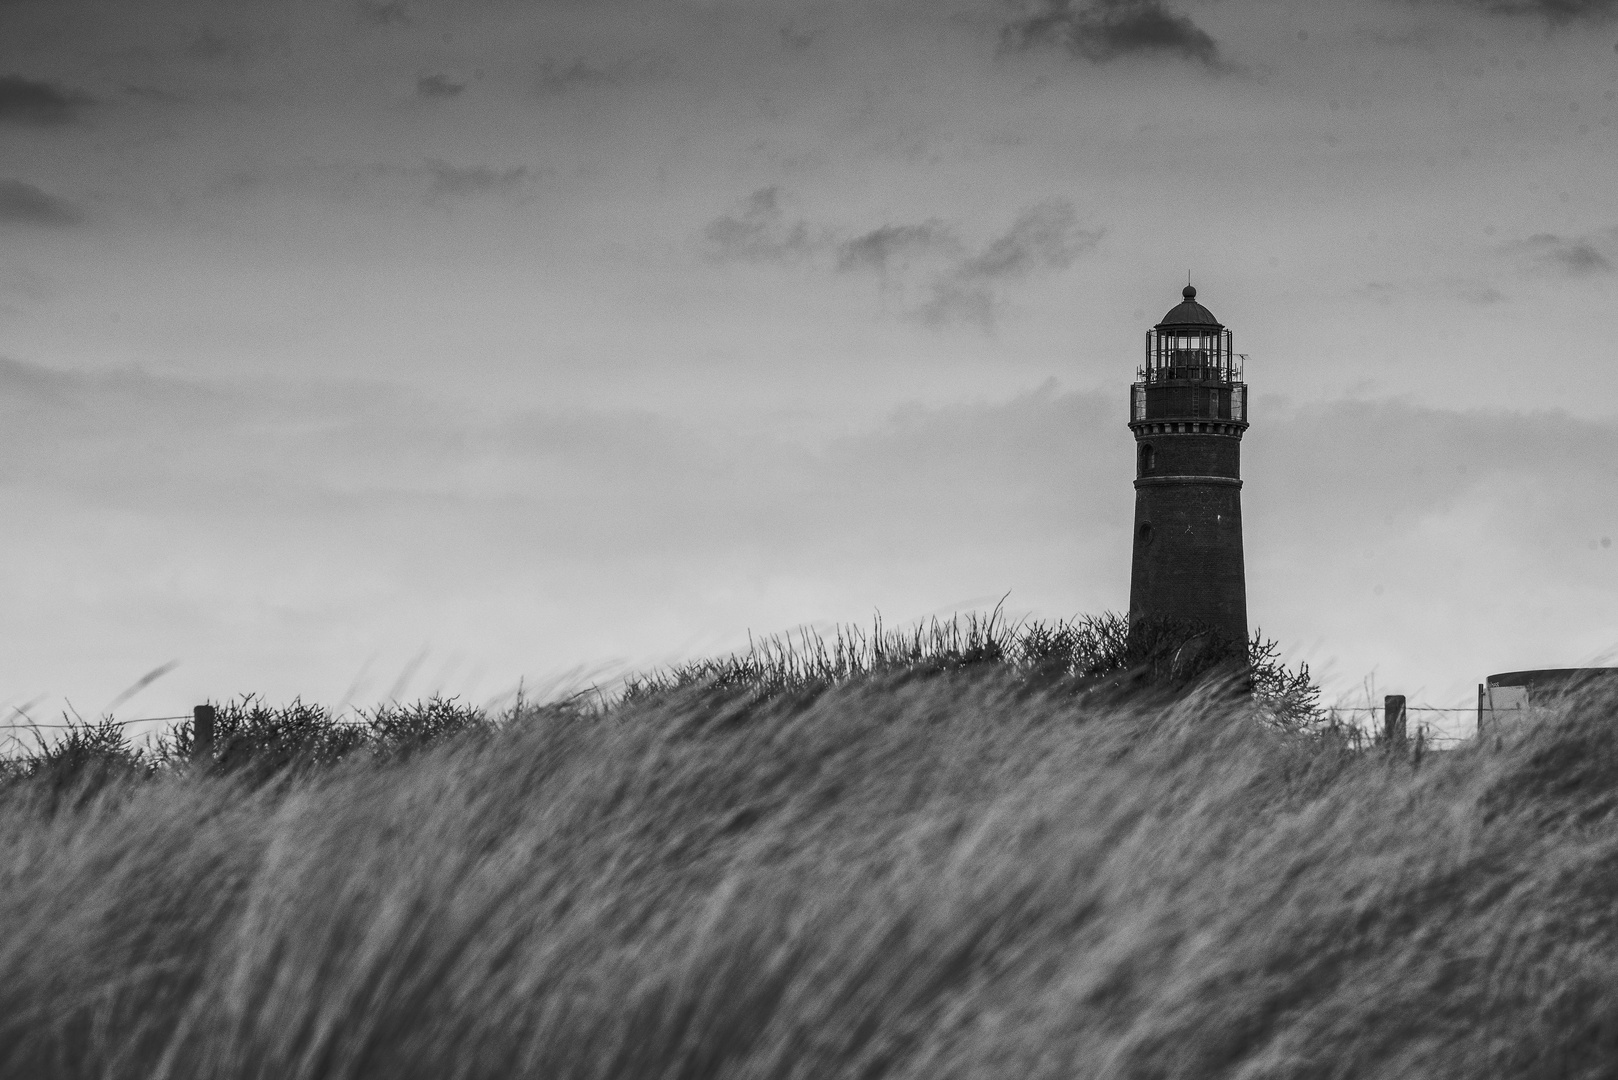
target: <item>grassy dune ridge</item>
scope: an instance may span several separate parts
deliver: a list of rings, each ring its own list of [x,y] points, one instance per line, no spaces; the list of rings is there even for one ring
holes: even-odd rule
[[[279,779],[170,770],[144,780],[114,781],[74,804],[22,786],[0,805],[0,1075],[50,1077],[1133,1077],[1606,1076],[1618,1056],[1618,747],[1613,700],[1589,700],[1474,746],[1421,758],[1278,730],[1223,694],[1113,702],[1033,689],[1000,667],[916,677],[900,674],[774,697],[695,690],[647,696],[607,711],[547,708],[410,755],[362,759]]]

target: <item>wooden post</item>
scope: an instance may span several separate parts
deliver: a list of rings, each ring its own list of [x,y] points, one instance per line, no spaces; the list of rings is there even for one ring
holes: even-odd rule
[[[1384,699],[1384,739],[1390,743],[1403,743],[1407,737],[1406,697],[1402,695],[1387,695]]]
[[[214,740],[214,730],[216,715],[215,706],[204,704],[193,708],[192,757],[198,760],[211,758]]]

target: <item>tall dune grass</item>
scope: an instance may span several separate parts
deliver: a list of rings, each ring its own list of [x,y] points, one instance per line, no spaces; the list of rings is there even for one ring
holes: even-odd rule
[[[1305,662],[1289,669],[1280,659],[1280,646],[1256,630],[1247,643],[1226,641],[1208,624],[1162,616],[1134,620],[1116,611],[1053,621],[1007,621],[999,607],[990,612],[931,619],[898,629],[886,627],[878,614],[871,629],[839,624],[826,635],[810,629],[753,639],[745,652],[686,663],[628,678],[618,696],[618,701],[639,701],[687,688],[738,689],[765,696],[837,685],[855,679],[891,674],[926,675],[998,666],[1041,686],[1059,682],[1075,693],[1184,689],[1212,676],[1250,693],[1270,722],[1292,729],[1314,729],[1331,722],[1318,708],[1319,691]]]
[[[776,696],[695,690],[649,696],[608,711],[550,708],[415,753],[350,759],[266,784],[244,773],[162,770],[63,801],[21,784],[0,807],[0,1074],[19,1077],[594,1078],[1489,1077],[1609,1076],[1618,1057],[1618,703],[1597,698],[1456,752],[1415,756],[1277,729],[1240,701],[1211,691],[1149,705],[1042,690],[996,665],[919,677],[902,673]]]

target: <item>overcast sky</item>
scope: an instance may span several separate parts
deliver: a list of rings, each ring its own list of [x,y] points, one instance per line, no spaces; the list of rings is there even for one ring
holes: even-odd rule
[[[1618,648],[1618,271],[1618,0],[1092,0],[773,3],[768,0],[391,0],[292,2],[0,0],[0,705],[97,715],[147,671],[180,661],[116,711],[153,716],[244,691],[334,703],[440,691],[481,699],[745,645],[747,634],[992,607],[1048,618],[1126,608],[1133,487],[1126,397],[1146,329],[1177,301],[1186,273],[1247,354],[1253,420],[1243,450],[1250,621],[1349,696],[1399,691],[1429,705],[1467,704],[1488,672],[1589,663]]]

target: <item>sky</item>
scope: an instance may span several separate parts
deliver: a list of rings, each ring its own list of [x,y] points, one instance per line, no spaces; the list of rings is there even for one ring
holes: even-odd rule
[[[1618,648],[1618,0],[863,0],[358,0],[0,0],[0,708],[19,718],[162,716],[242,693],[351,706],[441,692],[480,702],[567,691],[647,667],[745,647],[749,635],[1004,608],[1016,619],[1127,609],[1133,471],[1127,397],[1147,329],[1177,302],[1187,275],[1247,356],[1251,427],[1242,445],[1249,619],[1346,704],[1401,691],[1416,705],[1467,706],[1487,673],[1610,661]]]

